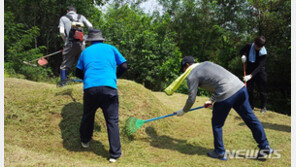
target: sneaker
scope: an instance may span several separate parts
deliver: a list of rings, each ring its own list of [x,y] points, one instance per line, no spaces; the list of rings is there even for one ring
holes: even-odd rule
[[[123,154],[121,152],[121,155],[119,157],[115,158],[111,158],[110,156],[109,161],[111,163],[117,162],[116,161],[121,157],[122,157]]]
[[[266,108],[267,107],[263,107],[262,109],[261,107],[261,113],[265,113],[267,111]]]
[[[117,161],[118,160],[114,158],[110,158],[109,161],[111,163],[113,163]]]
[[[257,157],[257,159],[266,159],[266,156],[274,152],[274,148],[273,150],[269,145],[267,146],[266,147],[259,150]]]
[[[217,151],[214,150],[212,151],[207,153],[208,156],[212,158],[216,158],[222,160],[227,160],[228,159],[226,155],[227,154],[219,154],[215,152]]]
[[[81,146],[84,148],[88,148],[89,146],[89,142],[85,143],[81,142]]]

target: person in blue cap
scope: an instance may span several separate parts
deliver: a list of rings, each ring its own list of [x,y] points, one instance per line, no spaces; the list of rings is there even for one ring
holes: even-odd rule
[[[110,156],[109,161],[114,162],[122,155],[121,148],[118,123],[119,119],[118,113],[119,105],[117,87],[117,78],[121,76],[127,69],[127,61],[117,49],[116,47],[108,44],[104,44],[105,38],[100,30],[95,29],[91,29],[86,39],[86,42],[90,42],[91,45],[82,52],[78,61],[75,75],[79,78],[83,79],[83,87],[84,91],[83,104],[83,116],[81,121],[80,130],[81,145],[85,148],[89,147],[89,144],[92,138],[94,126],[94,121],[96,110],[100,107],[103,112],[107,127],[110,148],[109,152]]]

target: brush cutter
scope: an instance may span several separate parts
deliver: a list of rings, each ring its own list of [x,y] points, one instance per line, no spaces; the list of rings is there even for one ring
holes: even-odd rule
[[[36,67],[38,65],[34,64],[32,63],[34,62],[38,61],[37,62],[40,66],[44,66],[44,65],[48,64],[48,62],[45,58],[55,55],[62,52],[64,50],[61,50],[54,52],[50,54],[40,57],[40,58],[29,61],[23,61],[23,63],[28,65]]]
[[[125,130],[128,135],[132,135],[134,133],[145,123],[161,119],[168,117],[170,117],[178,114],[175,111],[174,113],[158,117],[146,120],[136,119],[138,118],[133,117],[129,117],[126,122],[125,129]],[[200,109],[202,108],[206,108],[210,106],[201,106],[199,107],[193,108],[188,111],[191,111]]]

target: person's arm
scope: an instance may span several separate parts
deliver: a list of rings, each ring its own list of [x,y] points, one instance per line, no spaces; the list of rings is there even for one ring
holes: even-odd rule
[[[127,62],[125,62],[121,64],[117,67],[117,73],[116,74],[118,79],[125,71],[126,71],[128,67],[127,66]]]
[[[196,98],[198,89],[199,82],[198,81],[196,78],[190,78],[190,76],[188,76],[187,80],[187,84],[189,89],[188,98],[183,108],[183,110],[185,113],[189,111],[194,103],[195,103]]]
[[[215,93],[213,94],[212,94],[211,98],[207,101],[205,102],[203,106],[204,108],[208,108],[212,106],[213,104],[213,102],[214,104],[216,100],[215,100],[217,95]]]
[[[216,93],[213,93],[211,96],[210,100],[213,104],[216,100],[216,95],[217,97]]]
[[[61,37],[65,43],[66,39],[65,28],[64,23],[62,19],[62,18],[61,16],[59,23],[59,27],[58,25],[59,29],[59,32],[61,36]]]
[[[244,56],[248,57],[251,46],[252,45],[248,44],[244,46],[240,51],[239,55],[241,56],[246,55]]]
[[[81,79],[84,79],[84,65],[83,61],[84,55],[84,51],[83,51],[80,56],[77,62],[75,73],[75,76]]]
[[[118,79],[127,69],[127,61],[117,49],[116,47],[112,46],[113,47],[113,51],[114,53],[115,59],[117,66],[117,71],[116,73]]]
[[[78,68],[76,68],[75,75],[77,77],[83,80],[84,78],[84,72]]]
[[[258,61],[258,65],[256,69],[255,67],[255,71],[254,69],[252,73],[251,72],[252,77],[256,75],[258,72],[264,68],[267,56],[265,55],[261,55],[263,56],[258,56],[256,61]]]
[[[82,21],[84,25],[88,27],[88,29],[92,29],[93,27],[93,26],[83,15],[82,17]]]

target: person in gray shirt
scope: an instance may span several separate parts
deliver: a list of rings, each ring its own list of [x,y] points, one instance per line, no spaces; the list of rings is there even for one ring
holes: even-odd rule
[[[181,110],[177,111],[177,115],[180,116],[189,111],[196,99],[198,87],[200,87],[213,93],[210,100],[205,102],[204,107],[208,107],[213,104],[212,126],[214,138],[214,145],[215,149],[207,154],[209,156],[213,158],[217,158],[221,160],[227,160],[227,155],[226,157],[223,141],[222,128],[227,116],[233,107],[250,129],[252,131],[253,137],[258,144],[260,150],[257,156],[258,159],[264,158],[266,155],[271,154],[274,150],[270,147],[264,130],[262,125],[253,112],[248,99],[248,95],[247,90],[242,81],[237,77],[222,67],[212,62],[207,61],[199,64],[193,68],[187,77],[187,82],[189,90],[189,95],[185,105]],[[187,56],[183,58],[181,65],[181,70],[185,72],[188,67],[196,63],[193,57]]]
[[[88,29],[92,29],[92,24],[82,15],[76,13],[76,8],[70,5],[67,9],[67,14],[61,17],[59,23],[59,29],[60,35],[65,43],[64,45],[63,52],[63,60],[60,66],[60,69],[61,81],[58,86],[65,86],[65,83],[67,78],[67,74],[71,68],[73,64],[77,61],[81,53],[85,48],[85,45],[83,41],[83,34],[82,29],[85,25]]]

